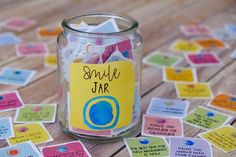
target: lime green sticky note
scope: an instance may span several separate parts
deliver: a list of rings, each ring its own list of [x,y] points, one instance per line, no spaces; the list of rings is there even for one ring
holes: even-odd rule
[[[137,138],[128,138],[124,140],[128,150],[130,154],[130,156],[135,157],[164,157],[169,156],[169,149],[166,140],[163,138],[145,137],[139,137]]]
[[[216,111],[214,110],[203,107],[199,107],[195,109],[183,119],[185,123],[186,123],[195,127],[197,127],[205,130],[209,130],[220,127],[221,126],[227,123],[227,122],[233,117]]]
[[[182,59],[180,56],[178,56],[163,54],[158,52],[154,52],[152,53],[145,58],[144,59],[144,63],[158,67],[169,66],[173,66],[179,63]]]
[[[14,121],[17,123],[27,123],[38,122],[47,123],[51,123],[55,122],[56,112],[56,104],[30,104],[32,105],[28,105],[23,108],[17,110]]]

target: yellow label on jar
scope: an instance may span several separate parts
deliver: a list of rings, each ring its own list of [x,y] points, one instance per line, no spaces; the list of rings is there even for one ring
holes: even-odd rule
[[[70,128],[78,128],[86,130],[105,130],[124,127],[131,123],[132,119],[134,100],[135,77],[133,63],[129,61],[118,61],[110,63],[102,64],[92,64],[74,63],[70,64],[70,107],[69,112]]]

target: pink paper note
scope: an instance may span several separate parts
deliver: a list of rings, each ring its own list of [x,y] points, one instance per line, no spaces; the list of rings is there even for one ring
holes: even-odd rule
[[[156,137],[164,137],[179,136],[183,136],[183,125],[182,120],[181,120],[178,118],[172,118],[156,116],[144,115],[143,118],[142,135]]]
[[[3,111],[7,111],[12,110],[23,107],[24,105],[17,91],[12,91],[14,92],[0,93],[0,112]]]

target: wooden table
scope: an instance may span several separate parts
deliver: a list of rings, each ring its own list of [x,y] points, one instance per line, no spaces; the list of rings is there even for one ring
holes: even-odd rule
[[[22,0],[0,0],[0,21],[13,16],[21,16],[31,18],[37,20],[37,26],[22,32],[16,34],[22,38],[25,42],[33,41],[37,41],[36,34],[36,27],[58,23],[65,17],[79,13],[92,12],[109,12],[125,14],[136,18],[139,22],[143,38],[143,57],[156,49],[167,51],[170,44],[177,38],[187,38],[179,31],[179,25],[189,23],[205,23],[214,29],[221,28],[226,23],[236,22],[236,0],[206,0],[202,1],[196,0],[117,0],[113,1],[109,0],[69,0],[65,1],[53,0],[40,0],[36,1]],[[57,68],[44,68],[43,57],[33,57],[31,58],[17,57],[15,51],[14,46],[7,46],[5,47],[0,47],[0,68],[11,67],[22,68],[36,70],[37,74],[29,84],[23,87],[0,85],[0,91],[18,90],[23,99],[26,104],[35,103],[55,103],[57,99]],[[217,53],[224,63],[222,66],[218,66],[202,68],[197,69],[200,82],[209,82],[215,95],[222,90],[236,95],[236,62],[230,58],[230,54],[236,46],[236,40],[229,42],[231,49],[222,51]],[[143,65],[142,82],[142,113],[144,113],[152,97],[171,98],[177,98],[173,83],[166,83],[162,81],[161,69],[156,68],[147,65]],[[109,156],[122,157],[129,156],[123,141],[119,142],[102,144],[83,143],[94,157],[105,157]],[[48,145],[65,142],[73,140],[72,138],[64,134],[57,123],[46,126],[55,141],[43,145]],[[196,137],[202,130],[184,124],[184,135],[187,137]],[[236,157],[236,151],[226,154],[213,147],[214,157]],[[188,100],[191,102],[189,111],[200,105],[206,105],[209,100]],[[51,53],[56,53],[56,47],[55,40],[51,40],[47,42]],[[10,116],[14,116],[14,112],[2,112],[0,117]],[[184,67],[189,66],[185,60],[177,66]],[[0,148],[7,146],[6,141],[0,141]],[[136,136],[140,136],[140,128],[137,128]]]

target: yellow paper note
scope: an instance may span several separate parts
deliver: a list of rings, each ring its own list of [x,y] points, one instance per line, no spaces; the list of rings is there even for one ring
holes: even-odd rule
[[[170,49],[175,52],[179,52],[192,53],[199,53],[202,49],[202,48],[198,43],[186,40],[180,39],[176,41],[171,45]]]
[[[187,68],[179,68],[165,67],[167,68],[163,68],[163,78],[164,76],[163,80],[166,81],[170,81],[187,82],[197,82],[196,72],[195,69]]]
[[[39,123],[31,123],[33,124],[29,124],[15,125],[14,126],[15,137],[11,138],[8,139],[8,143],[11,145],[17,144],[22,142],[31,141],[35,144],[39,144],[51,141],[53,141],[53,140],[43,125]]]
[[[44,60],[45,64],[45,66],[56,66],[57,64],[57,55],[55,54],[48,54],[50,55],[46,55]]]
[[[206,140],[216,147],[217,148],[225,152],[226,153],[236,150],[236,128],[233,127],[229,125],[225,126],[223,126],[223,127],[208,131],[198,135],[200,136],[200,137]]]
[[[212,98],[212,93],[210,88],[208,84],[206,83],[176,83],[176,88],[177,94],[179,98],[195,98],[208,99]]]
[[[70,64],[70,128],[77,128],[85,130],[105,130],[124,127],[130,124],[132,120],[134,97],[135,89],[134,91],[135,80],[133,63],[129,61],[119,61],[110,63],[102,64],[92,64],[74,63]]]

